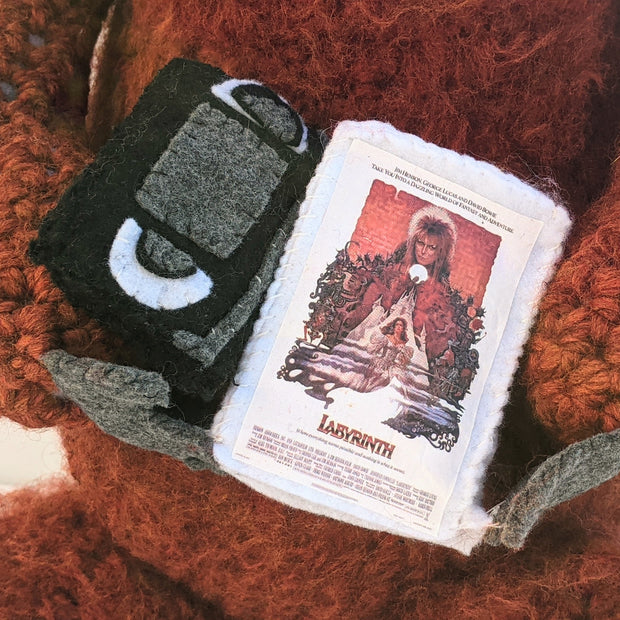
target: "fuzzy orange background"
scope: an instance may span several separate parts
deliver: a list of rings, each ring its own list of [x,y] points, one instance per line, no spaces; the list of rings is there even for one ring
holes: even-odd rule
[[[494,505],[525,472],[565,443],[620,426],[619,269],[620,169],[612,166],[619,123],[618,3],[612,0],[542,2],[538,0],[401,2],[394,0],[339,0],[237,2],[229,0],[123,0],[110,18],[110,36],[100,60],[100,72],[87,109],[88,65],[97,32],[110,4],[108,0],[5,0],[0,7],[0,80],[14,87],[17,97],[0,99],[0,412],[29,426],[59,425],[76,482],[48,490],[46,495],[25,491],[3,499],[0,512],[0,613],[3,617],[270,618],[612,618],[620,616],[618,562],[620,555],[618,479],[552,511],[518,553],[485,546],[466,559],[453,551],[347,525],[279,505],[231,479],[189,470],[179,462],[123,444],[101,432],[74,406],[61,399],[38,359],[43,352],[59,346],[79,355],[121,360],[129,355],[120,342],[67,304],[44,270],[27,261],[27,247],[43,217],[115,125],[129,112],[145,85],[170,58],[181,55],[217,65],[234,76],[261,80],[287,98],[309,123],[329,131],[339,119],[380,119],[445,147],[489,161],[562,198],[577,220],[566,256],[543,301],[540,317],[515,383],[485,488],[485,506]],[[33,46],[31,34],[43,37],[44,46]]]

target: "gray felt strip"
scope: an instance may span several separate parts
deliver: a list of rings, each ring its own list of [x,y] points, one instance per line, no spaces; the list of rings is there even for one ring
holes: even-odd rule
[[[569,446],[559,453],[549,458],[538,467],[530,477],[521,482],[508,498],[493,508],[490,513],[495,522],[488,532],[484,542],[496,546],[502,545],[517,549],[522,547],[528,534],[546,511],[593,488],[614,477],[620,473],[620,429],[609,433],[603,433]]]
[[[212,365],[217,356],[237,333],[248,321],[260,302],[267,288],[271,282],[288,237],[298,214],[298,204],[289,213],[281,229],[277,230],[266,253],[262,263],[258,271],[251,281],[246,292],[231,310],[211,331],[206,338],[184,330],[179,330],[173,333],[173,342],[175,346],[200,362],[206,368]]]
[[[42,360],[63,395],[77,404],[91,420],[104,431],[129,444],[168,455],[183,462],[192,469],[207,469],[222,472],[214,461],[212,451],[213,443],[208,431],[167,416],[165,410],[169,405],[169,385],[158,373],[145,371],[134,367],[120,366],[88,358],[78,358],[60,350],[55,350],[43,355]]]
[[[239,246],[249,229],[261,216],[288,165],[272,147],[262,142],[255,133],[206,103],[202,103],[194,111],[188,120],[174,137],[136,194],[136,198],[142,207],[158,219],[220,258],[225,260]]]

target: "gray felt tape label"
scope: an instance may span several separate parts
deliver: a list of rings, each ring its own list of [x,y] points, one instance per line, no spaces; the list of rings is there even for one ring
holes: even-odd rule
[[[136,199],[145,210],[180,234],[222,259],[226,259],[240,245],[250,228],[261,216],[287,167],[274,149],[260,140],[256,134],[204,102],[198,107],[171,141],[136,195]]]

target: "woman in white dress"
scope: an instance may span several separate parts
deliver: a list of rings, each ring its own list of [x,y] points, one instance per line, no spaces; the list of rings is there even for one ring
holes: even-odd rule
[[[406,345],[409,339],[407,335],[407,322],[403,317],[398,317],[380,329],[378,333],[371,336],[370,343],[366,348],[371,358],[371,362],[367,370],[367,375],[364,382],[359,387],[360,392],[369,392],[387,386],[394,377],[398,377],[402,380],[413,353],[412,347]]]

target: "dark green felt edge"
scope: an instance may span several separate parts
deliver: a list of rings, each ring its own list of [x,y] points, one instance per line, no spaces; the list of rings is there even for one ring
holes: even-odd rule
[[[103,210],[96,234],[111,240],[126,215],[121,206],[135,202],[134,195],[173,137],[197,105],[206,100],[246,126],[252,121],[209,96],[212,84],[228,77],[219,69],[184,59],[175,59],[168,64],[145,91],[129,117],[119,125],[94,162],[80,175],[61,199],[57,207],[41,226],[39,239],[33,242],[30,252],[33,260],[48,267],[56,284],[65,292],[70,302],[80,307],[135,345],[146,367],[162,373],[185,394],[199,394],[205,399],[217,398],[231,379],[255,317],[231,341],[215,360],[211,368],[205,369],[167,343],[151,342],[158,332],[149,327],[161,318],[160,312],[150,310],[124,297],[118,303],[92,290],[92,282],[108,275],[107,252],[97,260],[85,260],[86,274],[75,268],[75,258],[71,254],[71,240],[93,225],[88,209],[94,198],[99,209]],[[163,230],[160,222],[141,209],[139,218],[156,232],[162,232],[181,249],[197,257],[198,266],[214,274],[215,288],[223,292],[209,297],[210,315],[202,330],[196,316],[201,310],[196,306],[168,313],[168,330],[187,329],[203,336],[223,317],[239,296],[224,294],[244,286],[258,267],[271,238],[282,223],[289,209],[303,198],[306,186],[322,153],[322,146],[317,132],[308,130],[308,151],[301,158],[266,132],[259,134],[262,140],[272,146],[284,160],[291,162],[282,182],[273,194],[265,215],[250,231],[242,244],[225,263],[206,253],[186,239],[167,228]],[[218,277],[226,280],[226,286],[219,287]],[[119,210],[121,215],[112,217]]]

